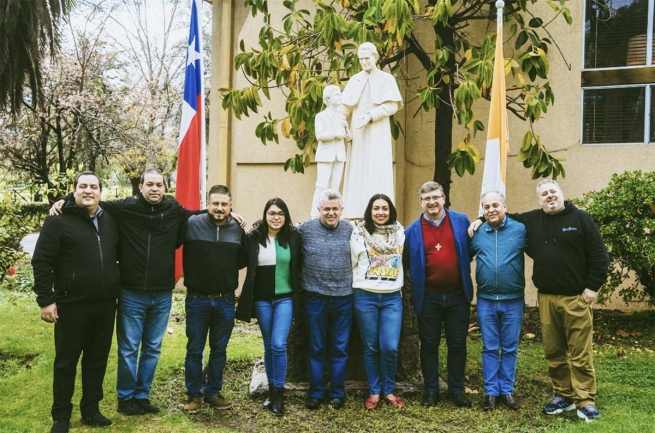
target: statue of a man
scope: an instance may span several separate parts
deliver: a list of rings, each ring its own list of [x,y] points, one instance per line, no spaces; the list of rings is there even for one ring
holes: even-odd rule
[[[354,219],[363,218],[365,209],[369,200],[374,194],[382,193],[394,200],[393,163],[392,138],[389,118],[404,106],[402,98],[395,79],[392,75],[378,69],[376,65],[379,55],[373,43],[365,42],[358,47],[358,55],[363,71],[356,74],[349,80],[344,90],[339,110],[346,118],[352,115],[351,123],[354,127],[353,132],[352,145],[348,152],[346,173],[344,185],[344,217]]]
[[[346,151],[345,142],[350,141],[352,137],[345,116],[338,111],[341,101],[341,92],[339,87],[335,85],[327,85],[323,92],[323,100],[327,108],[316,115],[315,120],[315,132],[318,143],[315,159],[317,166],[317,178],[311,213],[311,217],[319,217],[319,199],[322,191],[328,189],[339,190],[346,160]]]

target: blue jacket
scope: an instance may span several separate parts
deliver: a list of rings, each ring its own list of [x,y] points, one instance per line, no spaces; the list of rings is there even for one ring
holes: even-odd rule
[[[403,255],[403,262],[405,275],[409,275],[412,283],[412,305],[417,315],[421,313],[423,304],[425,281],[425,254],[421,222],[423,214],[405,230],[405,243]],[[460,270],[463,290],[470,303],[473,297],[472,281],[470,275],[470,257],[468,251],[467,236],[467,230],[470,223],[466,215],[462,213],[446,209],[453,231]]]
[[[506,216],[497,230],[486,221],[469,241],[470,255],[476,257],[476,271],[477,297],[489,300],[506,300],[523,298],[525,286],[524,271],[525,267],[524,258],[524,251],[527,245],[525,225]]]

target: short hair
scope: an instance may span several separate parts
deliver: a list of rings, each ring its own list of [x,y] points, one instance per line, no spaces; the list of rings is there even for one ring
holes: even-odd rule
[[[547,178],[542,180],[537,184],[536,189],[536,194],[539,195],[539,190],[542,185],[551,183],[555,185],[561,192],[562,190],[560,186],[556,181],[552,179]]]
[[[480,198],[480,203],[482,204],[483,199],[489,194],[492,193],[499,195],[502,204],[505,205],[506,203],[506,199],[505,195],[501,192],[496,190],[490,190],[483,193]]]
[[[329,85],[324,88],[323,93],[323,101],[326,102],[329,98],[331,96],[336,92],[338,91],[340,92],[341,90],[339,86],[335,85]]]
[[[142,174],[140,178],[140,184],[144,184],[145,180],[145,176],[148,174],[152,174],[161,176],[163,182],[164,177],[163,175],[158,169],[154,168],[149,168],[151,169],[146,169]]]
[[[323,203],[326,201],[338,199],[339,201],[340,206],[343,206],[343,200],[341,195],[338,191],[331,189],[327,189],[323,191],[322,191],[319,197],[319,208],[322,207]]]
[[[446,195],[445,194],[443,187],[438,183],[433,181],[429,181],[425,183],[424,183],[419,190],[419,198],[423,199],[422,198],[422,195],[427,192],[431,192],[432,191],[437,190],[441,191],[442,195]]]
[[[210,188],[210,189],[207,195],[208,202],[212,194],[222,194],[227,195],[230,199],[231,200],[232,199],[232,195],[230,190],[227,186],[221,185],[215,185]]]
[[[102,182],[98,175],[95,172],[86,170],[88,171],[83,171],[78,174],[74,177],[73,184],[74,182],[74,188],[76,189],[78,185],[80,177],[86,175],[91,175],[96,177],[97,178],[100,190],[102,190]]]
[[[397,212],[395,207],[391,199],[387,195],[379,193],[372,196],[368,203],[367,207],[364,214],[364,225],[369,234],[373,234],[375,230],[375,223],[372,217],[372,211],[373,205],[375,201],[380,199],[386,201],[389,207],[389,220],[383,225],[392,225],[396,223],[397,217]]]
[[[371,55],[375,57],[376,61],[379,59],[379,54],[377,49],[373,43],[369,42],[363,42],[358,48],[357,54],[359,58],[363,55]]]

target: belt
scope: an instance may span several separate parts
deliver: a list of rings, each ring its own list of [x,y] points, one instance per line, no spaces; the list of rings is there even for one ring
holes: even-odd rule
[[[207,295],[203,294],[197,294],[193,293],[190,295],[194,296],[209,299],[221,298],[225,297],[234,293],[235,292],[230,292],[228,293],[211,294]]]

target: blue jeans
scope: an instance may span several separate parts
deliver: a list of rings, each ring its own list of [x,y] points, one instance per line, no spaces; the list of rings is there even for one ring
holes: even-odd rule
[[[477,302],[477,308],[478,322],[481,330],[483,346],[482,355],[482,367],[485,395],[501,396],[514,393],[514,385],[519,341],[525,302],[523,298],[498,301],[485,299],[478,297]]]
[[[204,388],[204,397],[216,397],[222,389],[222,384],[223,371],[226,364],[226,349],[234,326],[235,304],[235,295],[232,293],[219,298],[210,298],[189,294],[185,300],[187,342],[185,364],[186,395],[203,395],[203,379],[205,379]],[[203,355],[209,333],[210,354],[206,370],[206,378],[203,377]]]
[[[127,400],[132,398],[145,399],[149,397],[150,389],[159,357],[161,353],[161,345],[167,326],[171,307],[172,291],[159,292],[155,291],[134,291],[122,289],[120,294],[117,311],[116,330],[118,349],[117,381],[116,385],[118,400]]]
[[[338,297],[320,297],[308,293],[305,302],[307,322],[307,327],[309,335],[309,389],[308,396],[320,399],[324,397],[324,373],[326,354],[329,353],[331,361],[329,398],[345,398],[345,377],[348,352],[348,346],[352,322],[353,295]]]
[[[439,358],[438,353],[441,337],[442,323],[445,330],[446,343],[448,349],[447,353],[448,389],[449,393],[457,393],[464,392],[465,370],[467,352],[466,343],[470,313],[470,303],[462,291],[445,294],[439,294],[426,292],[421,313],[418,317],[418,328],[421,345],[420,350],[421,364],[426,392],[439,392],[438,378]]]
[[[264,346],[264,358],[266,374],[269,384],[273,384],[275,388],[284,388],[287,369],[287,341],[293,318],[293,297],[286,297],[284,298],[267,301],[255,301],[254,306],[255,312],[263,338]]]
[[[382,391],[385,395],[393,394],[394,390],[398,359],[398,347],[401,330],[403,308],[401,291],[390,293],[375,293],[355,288],[354,295],[354,312],[359,327],[364,349],[364,358],[370,395],[378,395]]]

